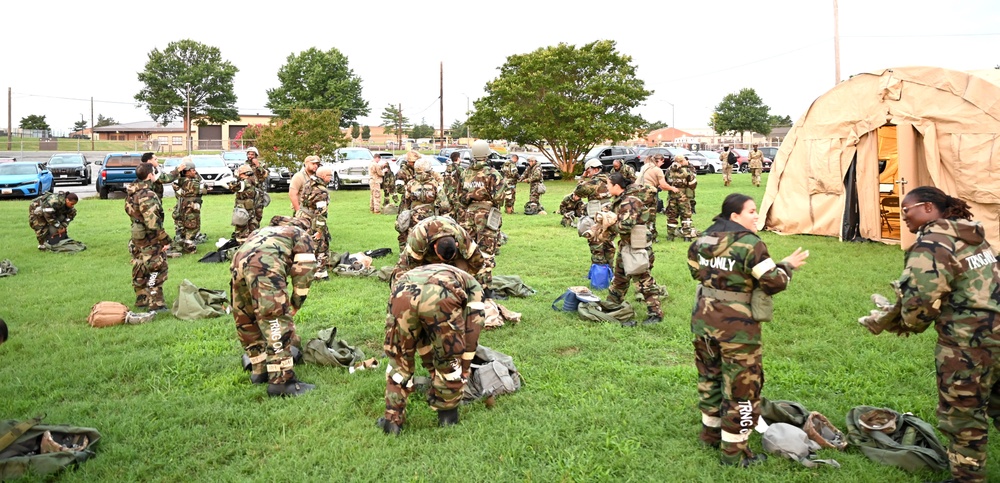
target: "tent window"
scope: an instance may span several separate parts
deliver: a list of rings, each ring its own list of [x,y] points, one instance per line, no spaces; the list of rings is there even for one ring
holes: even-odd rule
[[[842,146],[842,139],[811,139],[803,141],[808,148],[808,161],[807,170],[809,194],[831,194],[838,195],[844,192],[844,171],[841,166]]]

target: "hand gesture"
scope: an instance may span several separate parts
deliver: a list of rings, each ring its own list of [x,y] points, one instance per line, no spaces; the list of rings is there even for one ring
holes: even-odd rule
[[[808,258],[810,254],[808,250],[803,250],[800,246],[791,254],[783,259],[781,263],[787,263],[792,266],[793,269],[797,269],[806,263],[806,259]]]

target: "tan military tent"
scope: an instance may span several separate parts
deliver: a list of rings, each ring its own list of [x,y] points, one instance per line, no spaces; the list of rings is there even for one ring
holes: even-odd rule
[[[900,223],[898,203],[910,188],[930,184],[969,203],[976,220],[984,224],[990,243],[1000,248],[1000,70],[962,72],[932,67],[905,67],[855,75],[816,99],[787,135],[775,158],[761,205],[758,228],[786,234],[809,234],[835,236],[843,240],[865,239],[909,246],[914,238]]]

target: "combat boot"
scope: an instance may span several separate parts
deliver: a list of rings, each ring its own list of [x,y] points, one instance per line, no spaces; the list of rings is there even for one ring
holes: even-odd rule
[[[643,325],[654,325],[660,323],[662,320],[662,315],[650,314],[647,319],[643,320]]]
[[[748,449],[742,449],[739,453],[732,455],[723,454],[720,459],[720,464],[726,466],[736,466],[744,468],[760,464],[766,461],[767,457],[765,454],[754,454]]]
[[[299,396],[316,388],[315,385],[302,382],[293,377],[284,383],[270,383],[268,386],[267,392],[269,396],[274,397]]]
[[[439,427],[444,427],[454,425],[459,423],[459,414],[457,408],[446,410],[442,410],[438,411],[438,421]]]
[[[268,374],[264,373],[251,373],[249,379],[252,384],[256,385],[263,384],[268,382],[269,378]]]
[[[398,436],[401,432],[401,426],[389,421],[383,417],[377,418],[376,425],[386,434]]]

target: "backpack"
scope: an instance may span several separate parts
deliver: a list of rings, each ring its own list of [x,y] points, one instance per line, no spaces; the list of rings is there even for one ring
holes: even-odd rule
[[[511,357],[485,346],[479,345],[470,366],[471,372],[468,383],[463,390],[463,401],[471,402],[481,398],[511,393],[516,391],[522,386],[522,378]]]
[[[92,327],[101,328],[117,325],[124,324],[128,313],[128,307],[118,302],[107,301],[103,301],[93,305],[87,320]]]
[[[30,472],[34,475],[46,475],[55,473],[68,466],[85,461],[94,455],[92,448],[102,437],[96,429],[66,425],[40,425],[43,415],[24,421],[8,420],[0,422],[0,482],[21,477]]]
[[[846,416],[847,438],[849,443],[859,447],[862,453],[874,461],[904,469],[911,472],[927,469],[938,471],[948,470],[949,466],[947,454],[937,437],[931,425],[911,414],[901,414],[890,409],[859,406],[850,410]]]
[[[738,164],[738,159],[739,159],[738,155],[734,152],[733,151],[729,151],[728,158],[727,157],[729,164],[734,165],[734,166]]]
[[[617,306],[606,301],[589,303],[583,302],[578,305],[577,311],[581,319],[589,321],[604,322],[613,322],[617,323],[626,322],[634,319],[635,313],[631,305],[627,301]]]

